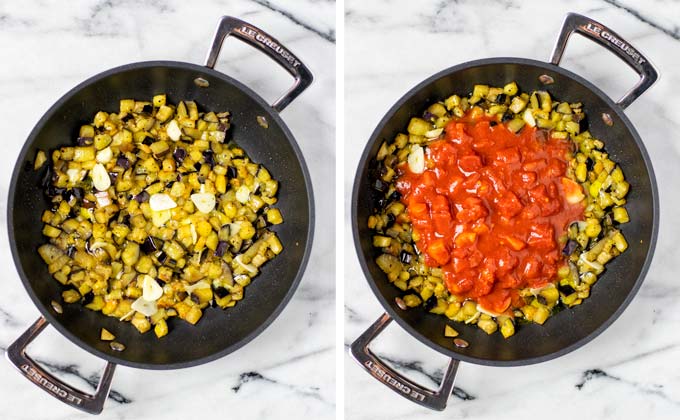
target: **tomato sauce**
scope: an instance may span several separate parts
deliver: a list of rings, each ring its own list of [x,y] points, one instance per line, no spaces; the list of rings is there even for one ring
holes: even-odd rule
[[[546,132],[526,125],[517,135],[503,125],[487,117],[472,119],[469,113],[462,118],[452,121],[445,127],[445,138],[427,145],[425,171],[419,174],[411,172],[406,162],[400,165],[396,185],[410,217],[418,249],[423,253],[428,267],[442,267],[448,291],[456,296],[475,299],[484,309],[496,313],[503,313],[510,308],[524,305],[517,291],[526,287],[538,288],[554,281],[559,267],[565,263],[560,239],[572,222],[583,219],[583,203],[567,199],[565,194],[576,185],[581,194],[578,184],[564,181],[569,159],[573,156],[574,146],[570,140],[553,138]]]

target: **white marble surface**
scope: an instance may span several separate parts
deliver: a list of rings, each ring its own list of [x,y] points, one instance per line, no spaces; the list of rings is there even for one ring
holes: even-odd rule
[[[281,115],[296,137],[308,163],[314,185],[317,215],[332,214],[335,208],[333,187],[335,144],[335,3],[329,0],[283,1],[129,1],[125,0],[50,2],[41,0],[28,0],[19,2],[0,1],[0,101],[3,151],[0,155],[0,264],[5,269],[0,296],[0,353],[39,316],[37,310],[30,301],[14,269],[7,241],[5,217],[8,185],[15,159],[30,130],[50,105],[79,82],[106,69],[131,62],[164,59],[203,63],[218,17],[225,14],[240,17],[270,32],[304,60],[317,78],[312,86]],[[249,345],[218,361],[190,369],[159,372],[118,367],[113,382],[113,390],[100,419],[141,419],[216,418],[217,414],[238,419],[302,418],[331,419],[335,413],[334,284],[334,228],[318,218],[314,248],[308,268],[296,295],[276,321]],[[3,420],[36,419],[74,419],[90,417],[58,402],[17,374],[3,356],[0,361],[0,416]],[[217,68],[247,84],[269,101],[279,96],[293,82],[288,75],[271,61],[238,41],[230,40],[226,42]],[[104,364],[50,329],[31,346],[31,354],[49,366],[53,372],[85,390],[91,391],[95,375],[99,375]]]
[[[565,14],[570,11],[580,12],[606,24],[629,40],[658,66],[662,79],[626,111],[646,144],[655,168],[661,199],[661,225],[655,258],[643,287],[628,309],[606,332],[584,347],[561,358],[541,364],[514,368],[498,368],[461,364],[456,383],[458,387],[445,413],[430,412],[406,401],[365,373],[354,361],[345,356],[345,411],[347,419],[424,419],[433,418],[508,419],[543,417],[553,419],[677,419],[680,412],[680,339],[678,335],[680,292],[676,275],[680,270],[677,246],[680,225],[674,221],[680,201],[677,182],[680,177],[680,144],[677,140],[680,115],[668,107],[677,98],[680,58],[680,1],[569,1],[509,0],[498,2],[473,0],[445,1],[346,1],[345,109],[346,113],[345,166],[345,193],[348,198],[360,154],[374,127],[393,103],[413,86],[439,70],[473,59],[497,56],[513,56],[547,60]],[[569,45],[563,65],[587,78],[616,98],[634,84],[635,75],[613,56],[578,36]],[[383,312],[363,277],[352,243],[347,203],[345,221],[345,295],[352,298],[346,302],[345,343],[346,347]],[[378,352],[398,362],[406,373],[432,387],[432,377],[442,376],[446,358],[421,344],[393,324],[374,346]]]

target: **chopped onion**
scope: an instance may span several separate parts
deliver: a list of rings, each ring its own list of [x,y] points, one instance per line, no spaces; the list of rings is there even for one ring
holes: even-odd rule
[[[497,317],[502,314],[498,313],[497,313],[484,309],[481,305],[477,304],[476,308],[478,312],[488,315],[492,317]]]
[[[221,143],[224,142],[224,141],[226,137],[226,133],[222,131],[213,131],[212,133],[214,140]]]
[[[439,137],[443,131],[443,128],[438,128],[426,132],[425,135],[425,137],[429,139],[433,139]]]
[[[82,180],[86,173],[86,172],[87,171],[79,169],[74,168],[66,170],[69,180],[69,182],[74,184],[79,182]]]
[[[195,244],[197,242],[198,238],[197,232],[193,223],[191,224],[190,225],[190,230],[193,244]]]
[[[192,294],[194,290],[198,289],[202,289],[209,288],[211,287],[209,283],[204,280],[202,280],[192,285],[186,285],[184,286],[185,290],[188,294]]]
[[[166,128],[166,131],[168,135],[173,141],[177,141],[180,140],[182,134],[181,130],[176,121],[177,120],[171,120],[168,124]]]
[[[534,127],[536,126],[536,122],[534,117],[530,109],[526,109],[523,115],[524,120],[529,126]]]
[[[109,195],[107,191],[101,191],[94,194],[96,198],[97,202],[97,204],[101,207],[105,207],[111,204],[111,201]]]
[[[123,321],[127,319],[129,317],[135,313],[135,310],[133,309],[131,310],[120,318],[119,317],[119,321]]]
[[[246,264],[241,261],[242,259],[243,254],[240,254],[234,258],[234,261],[245,270],[252,274],[252,275],[256,275],[258,272],[257,268],[254,265],[250,264]]]
[[[238,234],[241,228],[241,222],[237,222],[239,221],[232,223],[229,224],[230,229],[230,233],[232,236]]]

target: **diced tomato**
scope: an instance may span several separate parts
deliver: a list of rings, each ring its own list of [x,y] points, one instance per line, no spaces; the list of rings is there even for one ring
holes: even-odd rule
[[[545,223],[536,223],[531,226],[529,236],[526,241],[528,245],[538,249],[548,250],[553,249],[556,245],[554,238],[554,231],[552,225]]]
[[[493,287],[495,278],[493,270],[487,267],[481,269],[479,276],[472,289],[469,293],[471,297],[480,297],[489,294]]]
[[[458,165],[462,172],[470,173],[476,171],[482,167],[482,161],[480,156],[476,155],[469,155],[465,156],[459,157],[458,161]]]
[[[457,235],[455,239],[455,243],[457,247],[465,247],[474,245],[475,242],[478,235],[474,232],[468,231],[466,232],[462,232]]]
[[[480,220],[472,225],[472,231],[480,235],[490,232],[490,227],[483,223],[483,220]]]
[[[506,274],[508,275],[499,276],[499,280],[497,284],[502,287],[504,288],[511,289],[519,287],[522,283],[521,281],[518,277],[513,274]]]
[[[411,218],[417,219],[421,219],[427,217],[429,212],[428,211],[428,207],[426,203],[420,202],[416,202],[409,204],[408,209],[409,214]]]
[[[496,261],[497,271],[498,275],[504,275],[510,272],[518,265],[519,261],[517,257],[513,255],[506,249],[502,248],[499,252],[499,256]]]
[[[474,268],[480,265],[484,260],[484,256],[480,251],[475,249],[476,250],[471,251],[469,256],[468,256],[466,260],[469,263],[469,267]]]
[[[521,218],[525,220],[533,220],[537,217],[541,215],[541,210],[539,206],[534,204],[531,204],[524,207],[520,215]]]
[[[497,207],[500,214],[508,218],[510,218],[516,215],[521,211],[523,207],[521,203],[515,194],[511,192],[507,192],[497,201]]]
[[[528,171],[518,171],[516,173],[522,183],[528,186],[533,185],[537,180],[537,174],[536,172]]]
[[[448,199],[442,195],[435,195],[431,200],[431,209],[433,213],[441,213],[450,214],[450,211]]]
[[[427,187],[431,187],[435,185],[436,181],[436,176],[434,172],[429,170],[427,170],[420,174],[420,179],[423,186]]]
[[[542,267],[542,276],[548,279],[552,279],[557,273],[557,268],[555,265],[545,264]]]
[[[436,261],[438,265],[444,265],[449,262],[450,255],[446,247],[446,245],[443,239],[437,239],[429,244],[426,251],[428,255]]]
[[[465,258],[460,258],[454,257],[452,261],[452,265],[453,271],[457,274],[470,268],[470,261],[469,261]]]
[[[580,202],[584,200],[585,196],[583,190],[579,184],[566,177],[561,178],[561,183],[566,201],[571,204],[575,204]]]
[[[547,184],[547,191],[548,195],[551,199],[555,199],[559,197],[558,189],[555,183],[551,182]]]
[[[516,251],[520,251],[526,247],[526,243],[520,239],[508,234],[501,234],[497,236],[499,237],[501,243],[508,246]]]
[[[459,222],[464,223],[470,223],[478,220],[485,217],[488,213],[486,209],[480,205],[471,205],[473,206],[463,208],[456,214],[456,218]]]
[[[468,176],[467,176],[463,182],[463,186],[467,191],[471,190],[475,188],[477,183],[481,177],[480,173],[474,172],[476,173],[472,173]]]
[[[447,288],[452,294],[459,295],[467,292],[472,289],[474,285],[474,281],[472,277],[467,271],[456,274],[449,272],[445,273],[445,281]]]
[[[432,223],[434,225],[435,231],[441,234],[444,234],[450,231],[452,220],[450,214],[446,213],[433,213],[431,217]]]
[[[562,176],[566,171],[566,165],[563,161],[553,158],[552,158],[546,168],[547,169],[545,175],[548,178],[553,178]]]
[[[529,256],[524,259],[520,265],[521,273],[525,278],[529,279],[533,279],[539,277],[541,273],[541,263],[536,256]]]
[[[541,216],[548,217],[546,216],[551,216],[556,214],[560,211],[561,207],[559,200],[553,199],[548,199],[545,201],[540,203],[539,206],[541,210]]]
[[[532,203],[539,203],[549,201],[548,193],[545,184],[540,184],[528,190],[528,194],[529,198]]]
[[[522,169],[526,171],[536,171],[545,167],[547,163],[545,159],[540,159],[536,160],[533,160],[525,162],[522,166]]]
[[[503,164],[516,163],[520,161],[520,153],[518,148],[514,147],[509,147],[496,151],[495,156],[495,160]]]
[[[478,140],[473,140],[473,142],[472,146],[475,150],[479,151],[492,147],[495,143],[491,140],[488,138],[484,137]]]
[[[492,292],[486,295],[479,298],[479,303],[481,307],[489,311],[500,314],[506,311],[510,306],[512,300],[510,290],[503,288],[495,287]]]

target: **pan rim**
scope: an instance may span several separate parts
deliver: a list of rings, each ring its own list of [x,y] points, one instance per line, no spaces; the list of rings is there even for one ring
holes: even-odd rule
[[[25,140],[17,158],[10,180],[7,205],[7,230],[14,266],[29,296],[43,317],[62,335],[82,349],[95,356],[109,362],[133,368],[152,370],[166,370],[187,368],[211,362],[236,351],[257,337],[274,322],[289,303],[299,286],[310,258],[315,227],[315,216],[314,199],[311,178],[303,155],[293,135],[278,113],[258,94],[242,83],[225,74],[211,68],[187,62],[164,60],[152,60],[126,64],[106,70],[88,78],[65,93],[42,115]],[[308,197],[307,204],[309,210],[308,231],[303,256],[290,288],[269,317],[241,340],[217,352],[203,357],[175,363],[160,364],[131,361],[98,350],[67,329],[36,296],[24,271],[16,245],[13,212],[17,180],[25,162],[27,153],[36,137],[46,123],[61,107],[70,98],[88,86],[104,78],[127,71],[153,67],[163,67],[198,71],[197,75],[206,74],[233,85],[261,105],[271,118],[270,122],[279,126],[288,140],[301,167]]]
[[[365,278],[374,294],[388,314],[408,333],[419,341],[436,351],[451,358],[478,365],[503,367],[522,366],[545,362],[567,354],[582,347],[596,338],[618,319],[635,297],[647,274],[653,258],[657,240],[659,224],[659,201],[657,184],[650,157],[639,135],[622,108],[600,89],[584,78],[564,68],[538,60],[515,57],[493,57],[465,62],[437,72],[417,84],[398,99],[381,119],[369,138],[358,163],[352,190],[351,215],[352,231],[356,254]],[[474,67],[502,64],[516,64],[533,66],[558,73],[583,85],[605,102],[609,107],[621,120],[632,136],[641,153],[651,183],[653,216],[649,249],[640,272],[631,290],[617,309],[599,326],[594,331],[571,344],[551,353],[540,356],[509,360],[486,359],[465,355],[435,343],[403,319],[393,308],[381,293],[377,285],[377,280],[372,277],[361,249],[361,240],[358,227],[358,204],[361,179],[358,172],[368,163],[370,150],[384,127],[403,104],[424,88],[435,81],[463,70]]]

